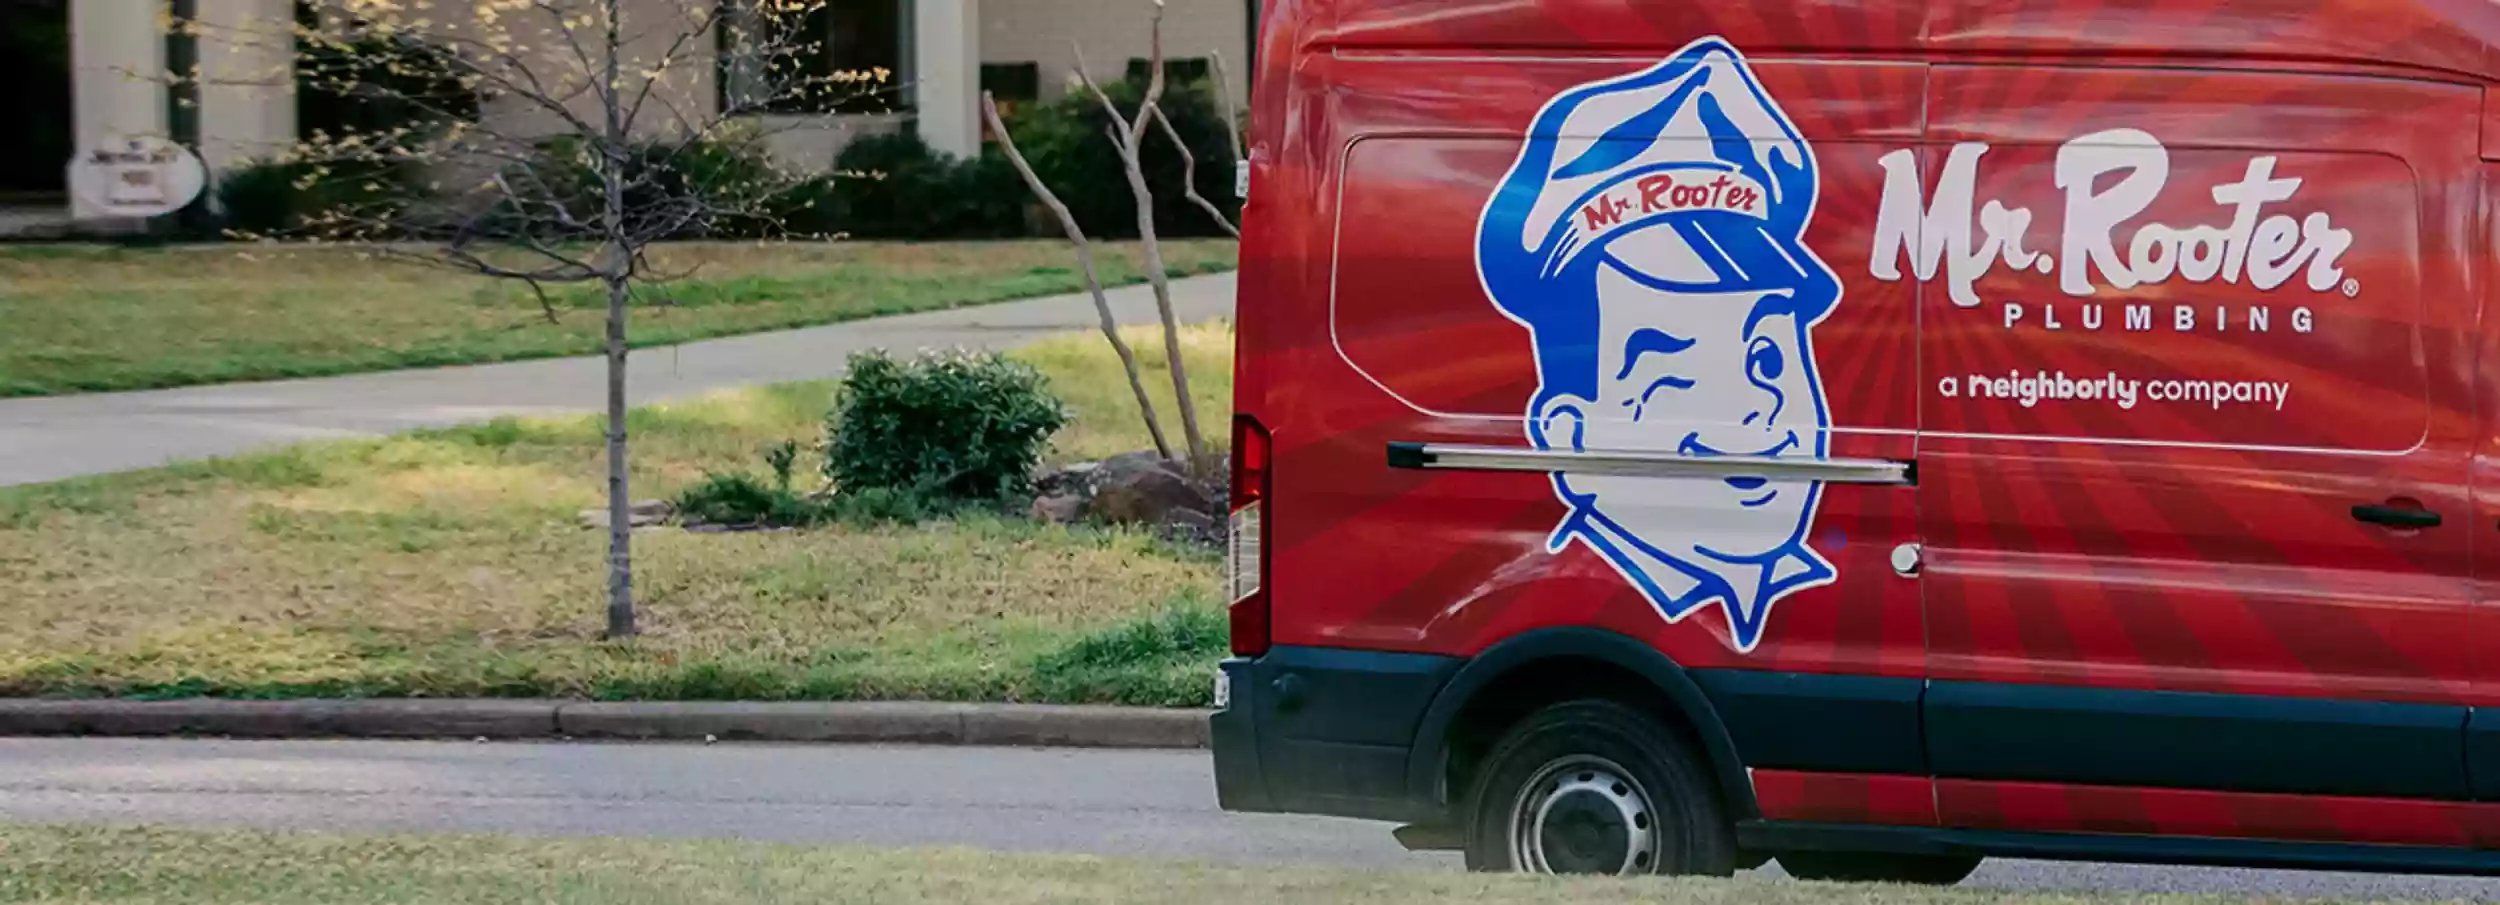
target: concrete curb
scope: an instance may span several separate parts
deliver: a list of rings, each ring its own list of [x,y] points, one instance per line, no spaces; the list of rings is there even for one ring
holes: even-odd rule
[[[208,735],[250,738],[545,739],[696,740],[709,736],[727,740],[1124,748],[1205,748],[1210,737],[1205,711],[1110,707],[902,702],[595,702],[499,699],[246,701],[199,699],[165,701],[30,699],[0,699],[0,736],[153,736]]]

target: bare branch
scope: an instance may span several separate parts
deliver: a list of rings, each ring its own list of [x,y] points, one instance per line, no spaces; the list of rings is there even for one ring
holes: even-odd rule
[[[574,283],[591,281],[596,275],[557,268],[537,270],[509,267],[492,263],[468,250],[446,247],[423,252],[403,250],[388,246],[376,246],[368,251],[377,256],[417,265],[444,269],[486,277],[521,280],[536,283]]]
[[[1181,156],[1183,163],[1182,184],[1186,198],[1208,214],[1226,232],[1236,239],[1242,237],[1239,228],[1214,204],[1200,194],[1196,187],[1196,157],[1161,107],[1150,108],[1156,122],[1161,125],[1163,132]]]
[[[1127,147],[1126,137],[1130,126],[1128,118],[1122,114],[1107,93],[1091,76],[1088,63],[1081,46],[1072,43],[1073,51],[1076,62],[1075,72],[1081,83],[1098,102],[1112,122],[1116,131],[1113,137],[1116,146]]]
[[[547,324],[554,325],[561,323],[557,312],[541,281],[534,279],[523,278],[523,282],[530,288],[541,309]]]
[[[1247,157],[1247,146],[1244,142],[1240,131],[1239,118],[1230,84],[1227,64],[1221,50],[1210,51],[1211,67],[1215,82],[1214,88],[1222,107],[1224,122],[1229,138],[1228,147],[1237,163]]]
[[[1148,88],[1141,102],[1139,116],[1130,128],[1129,143],[1132,153],[1142,144],[1145,134],[1147,112],[1158,107],[1167,86],[1161,27],[1165,12],[1164,0],[1153,0],[1154,11],[1150,26],[1150,58]]]
[[[1147,428],[1159,456],[1168,459],[1173,455],[1150,395],[1146,389],[1133,351],[1120,335],[1117,322],[1098,275],[1090,243],[1070,210],[1040,178],[1021,153],[1003,122],[992,94],[985,91],[982,95],[982,110],[990,129],[997,137],[1008,160],[1032,191],[1056,216],[1066,237],[1075,248],[1087,286],[1095,304],[1100,328],[1120,359]]]
[[[487,42],[457,34],[431,35],[421,39],[393,31],[383,37],[405,48],[423,48],[429,45],[448,51],[442,57],[458,64],[464,73],[485,85],[500,86],[502,95],[517,98],[562,119],[577,132],[590,130],[590,125],[573,112],[570,102],[591,87],[587,84],[567,91],[559,91],[547,85],[531,62]]]
[[[550,30],[562,38],[585,73],[599,72],[600,64],[593,60],[589,50],[581,44],[574,32],[569,11],[559,9],[542,0],[533,0],[532,7],[547,15]],[[600,84],[594,91],[603,102],[612,102],[613,82]],[[613,20],[615,11],[612,5],[606,8],[608,24],[607,31],[613,32],[616,26]],[[611,103],[603,103],[603,107],[610,107]]]
[[[692,40],[712,34],[726,5],[715,3],[709,13],[679,32],[662,55],[651,76],[642,78],[634,99],[628,106],[627,121],[636,121],[646,101],[653,96],[655,88],[662,80],[668,68]],[[671,107],[672,114],[683,116],[664,98],[663,104]]]

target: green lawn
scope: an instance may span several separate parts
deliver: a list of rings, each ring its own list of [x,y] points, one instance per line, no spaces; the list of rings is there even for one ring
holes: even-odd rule
[[[621,644],[600,641],[604,535],[576,521],[603,493],[599,424],[591,418],[494,423],[379,440],[315,443],[255,456],[0,490],[0,695],[437,696],[572,696],[679,699],[947,699],[1202,705],[1226,632],[1215,598],[1216,555],[1125,529],[1041,527],[1016,517],[978,516],[914,526],[834,526],[801,532],[704,535],[669,529],[638,534],[636,552],[645,636]],[[771,441],[817,439],[832,386],[816,382],[748,389],[633,412],[636,496],[665,497],[716,469],[762,470],[756,451]],[[1057,459],[1094,457],[1148,446],[1115,361],[1098,335],[1073,334],[1023,350],[1071,405],[1075,422],[1058,436]],[[1231,331],[1222,324],[1190,329],[1184,349],[1207,424],[1229,417]],[[1172,416],[1160,343],[1141,330],[1131,336]]]
[[[1566,879],[1435,871],[1366,871],[1300,866],[1290,868],[942,850],[623,840],[534,840],[478,836],[381,836],[193,830],[0,827],[0,902],[359,905],[369,903],[726,905],[771,902],[879,905],[994,905],[1174,903],[1361,903],[1365,905],[1919,905],[2097,905],[2131,903],[2241,905],[2255,898],[2034,893],[1819,883],[1764,879]]]
[[[0,397],[146,388],[581,354],[601,348],[604,297],[592,286],[552,287],[559,318],[551,324],[527,286],[373,259],[347,249],[273,245],[128,249],[88,246],[0,247]],[[657,272],[685,276],[650,292],[632,318],[631,342],[645,346],[1081,290],[1068,247],[1057,240],[971,243],[696,243],[661,246],[652,257]],[[1222,240],[1165,242],[1166,267],[1176,274],[1210,273],[1233,267],[1235,246]],[[1141,280],[1135,243],[1106,243],[1101,263],[1105,280],[1124,283]]]

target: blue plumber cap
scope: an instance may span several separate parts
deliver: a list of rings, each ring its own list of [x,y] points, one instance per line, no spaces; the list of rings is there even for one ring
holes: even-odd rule
[[[1817,176],[1810,147],[1756,79],[1738,52],[1721,39],[1707,37],[1648,70],[1575,88],[1554,98],[1536,117],[1516,161],[1485,208],[1478,235],[1478,265],[1493,301],[1515,317],[1534,325],[1554,306],[1578,305],[1600,262],[1611,262],[1640,282],[1669,292],[1796,291],[1817,313],[1837,298],[1836,286],[1830,273],[1801,242],[1816,200]]]

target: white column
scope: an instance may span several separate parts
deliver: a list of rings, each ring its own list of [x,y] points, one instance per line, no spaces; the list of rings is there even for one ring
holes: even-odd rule
[[[912,75],[919,135],[933,149],[960,157],[974,156],[980,152],[982,131],[978,109],[979,69],[981,60],[979,0],[915,0],[912,25]]]
[[[106,146],[134,136],[166,136],[167,94],[163,80],[165,40],[159,19],[164,13],[164,4],[145,0],[72,0],[70,11],[74,133],[80,151]],[[83,219],[99,216],[85,201],[73,199],[72,216]]]
[[[197,15],[201,26],[197,47],[204,83],[199,87],[202,160],[212,172],[224,172],[251,160],[272,158],[285,152],[298,137],[295,107],[293,13],[291,0],[197,0]]]

